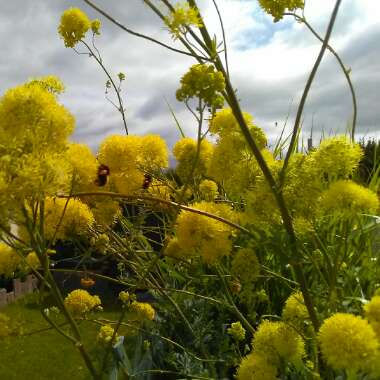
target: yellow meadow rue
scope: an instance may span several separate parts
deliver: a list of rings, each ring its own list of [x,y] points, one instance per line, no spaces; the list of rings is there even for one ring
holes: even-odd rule
[[[102,344],[109,344],[113,337],[113,343],[118,337],[118,335],[116,333],[114,337],[114,332],[115,332],[111,325],[107,324],[102,326],[101,327],[97,336],[97,340]]]
[[[223,74],[215,69],[214,65],[206,64],[197,64],[190,67],[189,71],[185,74],[183,76],[180,81],[181,86],[176,93],[176,97],[178,101],[185,102],[192,98],[198,98],[203,101],[205,105],[214,110],[222,107],[224,103],[224,99],[221,93],[225,88],[225,80]]]
[[[365,213],[376,214],[379,207],[379,201],[376,193],[375,193],[369,189],[348,180],[341,180],[331,184],[327,190],[323,192],[319,204],[320,211],[323,215],[336,214],[351,216],[360,213]]]
[[[87,145],[83,144],[74,143],[70,143],[67,150],[66,155],[67,159],[70,164],[72,168],[73,182],[74,187],[73,191],[86,191],[93,190],[95,186],[94,184],[97,174],[98,164],[96,158]]]
[[[36,253],[34,252],[30,252],[26,257],[25,259],[28,266],[30,268],[34,270],[41,268],[41,263]]]
[[[68,294],[64,301],[64,303],[69,312],[76,316],[82,316],[87,313],[101,307],[101,301],[98,295],[93,296],[89,294],[86,290],[78,289]]]
[[[49,76],[38,77],[40,78],[33,79],[25,84],[28,86],[38,85],[39,86],[54,94],[60,94],[64,92],[65,88],[65,87],[62,81],[57,77],[52,75],[47,75]]]
[[[141,137],[141,145],[139,153],[138,164],[141,165],[142,169],[146,171],[155,171],[168,166],[168,158],[169,154],[166,142],[163,138],[157,135],[146,135]]]
[[[93,197],[88,204],[94,216],[96,224],[101,226],[105,226],[107,227],[113,225],[118,219],[122,214],[121,208],[119,202],[107,197]]]
[[[164,252],[166,256],[172,257],[175,258],[184,258],[186,252],[183,251],[176,237],[172,237],[167,244],[167,245]]]
[[[375,331],[379,339],[380,339],[380,297],[379,295],[375,295],[368,303],[364,305],[365,318],[367,319]]]
[[[202,180],[199,186],[199,190],[204,199],[205,199],[209,201],[213,201],[218,194],[218,186],[214,181],[208,180]]]
[[[187,28],[193,26],[201,28],[202,24],[198,10],[186,3],[179,3],[174,6],[174,10],[165,18],[165,23],[168,27],[174,38],[175,39],[179,38],[181,34],[186,34]]]
[[[205,262],[209,263],[213,263],[223,256],[230,254],[232,247],[232,242],[230,238],[233,231],[233,227],[212,218],[189,211],[181,211],[177,219],[177,233],[178,243],[181,248],[181,252],[185,252],[191,255],[200,255]],[[236,215],[232,210],[230,206],[225,204],[217,204],[205,201],[193,204],[192,207],[198,210],[210,213],[227,219],[231,221],[236,220]]]
[[[60,24],[58,28],[58,32],[63,39],[66,47],[73,48],[78,42],[84,38],[86,33],[92,26],[91,22],[87,15],[83,11],[78,8],[70,8],[63,13],[61,17]]]
[[[258,353],[254,352],[251,353],[242,360],[237,371],[236,376],[236,380],[277,380],[277,368],[268,361],[265,355]]]
[[[191,177],[195,177],[206,173],[209,165],[213,150],[213,145],[209,141],[205,140],[201,140],[200,150],[198,158],[196,153],[197,151],[197,141],[191,138],[182,138],[176,142],[173,148],[173,154],[177,161],[176,172],[184,182],[188,180],[192,170],[193,172]],[[197,161],[195,166],[196,157]]]
[[[350,177],[358,166],[363,155],[363,151],[359,144],[353,143],[345,136],[339,136],[323,140],[320,145],[315,151],[310,154],[311,158],[315,163],[315,168],[322,179],[334,180],[339,179],[345,179]]]
[[[284,320],[293,324],[298,325],[302,325],[304,321],[309,319],[309,315],[306,307],[304,303],[303,295],[300,291],[296,291],[289,296],[285,303],[284,307],[282,311],[282,316]]]
[[[243,341],[245,338],[246,331],[239,321],[231,324],[231,326],[227,329],[227,333],[231,336],[238,341]]]
[[[131,296],[130,296],[129,292],[125,291],[121,291],[118,296],[122,303],[126,303],[130,301],[131,300]]]
[[[130,306],[132,312],[136,314],[137,318],[140,320],[153,320],[155,316],[155,310],[150,304],[146,303],[142,303],[137,301],[133,301]]]
[[[70,199],[67,203],[67,199],[57,198],[47,198],[45,201],[45,237],[49,240],[55,236],[57,240],[63,240],[78,235],[86,235],[89,231],[90,226],[94,223],[94,217],[88,206],[77,199]],[[64,211],[64,216],[62,217]],[[57,231],[55,230],[59,227]]]
[[[341,313],[336,313],[324,321],[318,333],[318,338],[322,354],[328,364],[335,370],[345,370],[352,374],[358,371],[367,369],[371,361],[376,354],[379,347],[379,343],[373,329],[367,321],[360,317],[351,314]]]
[[[274,17],[274,22],[277,22],[282,19],[284,14],[287,10],[292,12],[298,9],[304,9],[304,0],[259,0],[259,3],[263,10]]]
[[[21,258],[20,257],[15,250],[10,247],[4,243],[0,241],[0,276],[2,275],[6,277],[6,278],[10,278],[13,277],[14,272],[17,270],[21,262]]]
[[[231,274],[236,277],[245,285],[256,281],[260,272],[260,265],[257,257],[255,252],[251,249],[247,248],[242,248],[237,251],[234,255],[231,264]]]
[[[101,21],[98,19],[96,19],[91,21],[91,29],[93,33],[93,34],[100,35]]]
[[[265,355],[274,365],[278,365],[282,360],[298,366],[302,363],[302,359],[305,355],[304,341],[294,328],[283,322],[272,322],[265,319],[259,326],[254,336],[252,344],[255,352]]]

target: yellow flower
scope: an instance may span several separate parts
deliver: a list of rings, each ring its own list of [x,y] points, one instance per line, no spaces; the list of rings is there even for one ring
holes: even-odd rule
[[[177,161],[176,172],[184,182],[188,180],[194,165],[197,155],[196,156],[197,148],[197,143],[194,139],[190,138],[183,138],[176,142],[173,148],[173,154]],[[206,173],[209,165],[213,150],[213,146],[210,142],[206,140],[202,140],[200,147],[199,158],[198,156],[197,161],[191,177],[195,177]]]
[[[225,88],[225,80],[223,74],[215,69],[213,65],[205,64],[197,64],[190,67],[189,71],[185,74],[183,76],[180,81],[181,87],[177,90],[176,95],[177,100],[185,102],[192,98],[198,98],[203,101],[205,105],[214,110],[222,107],[224,103],[224,99],[221,94]]]
[[[379,339],[380,339],[380,296],[376,295],[364,306],[365,316],[366,318],[369,322],[375,331]]]
[[[218,186],[214,181],[208,180],[204,180],[200,183],[199,188],[199,190],[202,195],[205,199],[209,201],[213,201],[218,194]]]
[[[377,352],[379,345],[374,331],[367,321],[360,317],[350,314],[340,313],[336,313],[324,321],[319,331],[318,338],[322,354],[327,362],[333,369],[340,370],[354,371],[365,370]]]
[[[110,226],[114,224],[122,214],[120,204],[119,202],[107,197],[94,197],[88,203],[95,218],[96,224],[102,226]]]
[[[78,8],[70,8],[63,13],[61,17],[60,24],[58,28],[59,33],[63,39],[66,47],[74,47],[78,42],[84,38],[86,33],[92,27],[91,22],[87,15],[81,10]]]
[[[177,233],[178,243],[181,248],[181,252],[191,255],[200,255],[205,262],[209,263],[213,263],[221,257],[230,254],[232,247],[232,243],[230,238],[233,230],[231,226],[206,216],[188,211],[181,211],[177,219]],[[224,204],[217,204],[209,202],[200,202],[191,206],[195,209],[213,214],[227,219],[231,221],[236,220],[236,216],[229,206]]]
[[[97,336],[97,340],[102,344],[109,344],[114,334],[114,330],[111,325],[107,324],[108,325],[104,325],[101,327]],[[113,342],[118,338],[117,334],[116,334],[113,340]]]
[[[322,141],[318,149],[311,153],[311,158],[315,163],[315,167],[317,170],[321,179],[328,179],[329,181],[339,179],[345,179],[350,177],[358,166],[363,153],[362,149],[359,144],[353,143],[345,136],[339,136],[337,137],[333,137]]]
[[[165,18],[165,22],[169,29],[175,39],[181,35],[186,33],[186,28],[191,26],[200,27],[202,26],[201,20],[198,12],[194,7],[190,7],[188,3],[181,4],[176,4],[173,11]]]
[[[119,298],[123,303],[127,303],[131,298],[129,292],[125,291],[121,291],[119,294]]]
[[[181,247],[176,237],[174,237],[169,240],[169,241],[164,252],[167,256],[175,258],[182,258],[185,256],[185,252],[183,252]]]
[[[6,277],[7,278],[11,278],[19,266],[21,262],[21,259],[15,250],[14,250],[4,243],[0,241],[0,276],[2,275]]]
[[[274,22],[276,22],[283,18],[283,16],[286,10],[290,11],[294,11],[298,9],[304,9],[304,0],[259,0],[259,3],[263,9],[274,17]]]
[[[244,328],[241,324],[240,322],[235,322],[231,324],[231,326],[227,329],[227,333],[232,336],[232,337],[238,341],[242,341],[246,338],[245,337],[246,332]]]
[[[98,19],[96,19],[91,22],[91,29],[94,34],[99,35],[100,35],[101,21]]]
[[[236,374],[236,380],[277,380],[277,368],[270,363],[265,356],[265,355],[254,352],[244,358],[240,364]]]
[[[72,172],[74,183],[74,187],[73,191],[89,191],[94,189],[94,184],[97,174],[98,164],[96,158],[87,145],[83,144],[74,143],[70,143],[66,153],[67,159],[70,164],[72,168]]]
[[[302,362],[302,359],[305,355],[304,341],[300,335],[290,326],[283,322],[272,322],[265,319],[259,326],[254,336],[252,344],[255,352],[265,355],[271,363],[278,365],[282,359],[297,366]]]
[[[231,263],[231,274],[236,277],[240,279],[243,284],[248,284],[256,281],[258,276],[260,272],[260,265],[257,257],[255,253],[252,249],[247,248],[243,248],[238,251],[234,256]]]
[[[130,306],[131,307],[131,311],[135,313],[136,314],[138,319],[143,320],[153,320],[155,316],[155,311],[153,307],[149,304],[147,303],[143,303],[135,301],[133,301]]]
[[[41,87],[54,94],[60,94],[65,91],[65,87],[63,83],[58,77],[51,75],[47,76],[45,76],[38,78],[32,80],[27,83],[27,86],[30,86],[37,85]]]
[[[359,213],[366,213],[375,214],[379,207],[379,201],[376,193],[360,185],[348,180],[341,180],[330,185],[329,189],[322,193],[320,201],[320,210],[322,214],[327,215],[336,213],[350,216]]]
[[[36,270],[40,268],[41,266],[40,260],[35,252],[30,252],[26,257],[26,262],[29,267],[30,268]]]
[[[300,291],[296,291],[289,296],[285,303],[285,305],[282,311],[282,315],[284,320],[297,325],[301,323],[302,324],[305,320],[309,319],[309,315],[306,307],[304,303],[303,295]]]
[[[89,227],[94,223],[94,217],[91,211],[87,205],[76,199],[70,199],[67,204],[67,199],[55,198],[57,199],[50,198],[45,199],[45,236],[47,240],[53,239],[56,229],[58,228],[56,235],[57,240],[69,238],[73,236],[85,234],[89,231]],[[63,219],[62,216],[64,211]]]
[[[147,135],[140,137],[141,141],[141,147],[140,147],[138,163],[144,171],[156,171],[162,168],[166,168],[168,165],[168,158],[169,152],[166,143],[164,139],[157,135]]]
[[[101,306],[101,301],[98,295],[93,296],[89,294],[86,290],[78,289],[68,294],[64,301],[64,303],[69,312],[76,316],[81,316]]]

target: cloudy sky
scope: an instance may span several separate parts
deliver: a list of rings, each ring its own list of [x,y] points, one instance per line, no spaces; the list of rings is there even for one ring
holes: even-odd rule
[[[60,98],[76,117],[77,125],[73,140],[88,143],[94,150],[104,137],[110,134],[124,133],[120,115],[104,97],[105,75],[93,59],[66,48],[56,32],[61,13],[69,7],[81,7],[91,18],[100,17],[81,0],[2,0],[0,4],[0,95],[8,88],[21,83],[32,77],[54,74],[60,77],[66,85],[66,93]],[[217,0],[224,20],[227,33],[231,77],[244,109],[253,115],[257,124],[263,128],[272,140],[278,135],[288,115],[290,128],[306,80],[321,46],[304,26],[289,18],[276,23],[259,8],[257,0]],[[103,23],[102,32],[96,43],[106,65],[111,73],[125,72],[127,76],[123,94],[130,134],[160,133],[171,145],[179,136],[166,102],[170,103],[187,134],[195,137],[196,127],[191,115],[184,106],[174,99],[180,77],[195,60],[177,54],[130,35],[101,17]],[[330,44],[338,51],[346,65],[352,69],[352,79],[358,96],[358,135],[367,136],[380,136],[380,21],[380,2],[372,0],[343,0]],[[334,57],[327,53],[312,87],[304,115],[304,137],[308,136],[312,123],[315,131],[323,130],[327,133],[345,132],[352,115],[352,102],[346,81]],[[100,6],[129,28],[149,35],[175,46],[159,19],[139,0],[93,0]],[[305,11],[306,17],[319,33],[324,34],[335,0],[308,0]],[[210,31],[220,38],[221,34],[216,13],[211,0],[198,0]]]

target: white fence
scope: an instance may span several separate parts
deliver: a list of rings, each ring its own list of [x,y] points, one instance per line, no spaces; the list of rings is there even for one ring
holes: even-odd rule
[[[33,292],[38,287],[38,282],[37,278],[33,275],[28,275],[25,281],[21,281],[20,279],[13,279],[13,291],[9,292],[3,288],[0,289],[0,308],[5,306],[28,294]]]

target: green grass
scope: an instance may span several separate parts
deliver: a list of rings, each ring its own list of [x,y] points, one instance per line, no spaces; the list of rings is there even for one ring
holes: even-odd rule
[[[49,327],[48,323],[43,318],[40,311],[40,307],[19,302],[1,309],[0,312],[4,313],[15,321],[20,321],[22,324],[23,335],[14,337],[9,337],[0,341],[0,379],[5,380],[68,380],[79,380],[90,379],[88,371],[79,353],[72,344],[65,338],[60,335],[54,330],[50,330],[30,335],[27,334]],[[98,332],[98,326],[89,322],[83,322],[80,327],[86,347],[90,350],[96,345],[96,336]],[[98,316],[102,318],[117,319],[117,312],[101,312]]]

